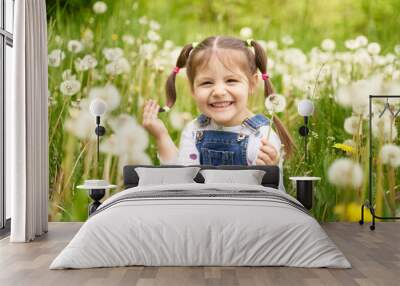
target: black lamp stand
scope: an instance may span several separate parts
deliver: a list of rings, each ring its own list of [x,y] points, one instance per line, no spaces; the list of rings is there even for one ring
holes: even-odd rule
[[[303,138],[304,136],[304,148],[305,158],[305,162],[307,162],[308,155],[307,148],[307,140],[309,132],[308,123],[308,117],[306,116],[304,116],[304,125],[299,128],[299,133]]]
[[[104,135],[106,131],[105,127],[101,126],[100,123],[100,116],[96,116],[96,125],[97,125],[95,129],[95,133],[97,136],[97,168],[98,170],[99,158],[99,143],[100,137]]]

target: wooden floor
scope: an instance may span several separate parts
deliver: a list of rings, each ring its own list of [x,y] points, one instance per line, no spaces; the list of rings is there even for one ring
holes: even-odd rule
[[[165,285],[169,286],[190,285],[288,285],[400,285],[400,223],[388,223],[378,223],[376,231],[370,231],[368,225],[361,226],[355,223],[335,223],[323,224],[323,228],[342,251],[352,264],[353,268],[348,270],[338,269],[315,269],[280,267],[129,267],[74,270],[48,270],[49,265],[55,257],[66,245],[80,227],[82,223],[50,223],[48,234],[31,243],[9,243],[8,237],[0,241],[0,286],[17,285],[48,285],[57,286],[66,285],[70,286],[93,285]]]

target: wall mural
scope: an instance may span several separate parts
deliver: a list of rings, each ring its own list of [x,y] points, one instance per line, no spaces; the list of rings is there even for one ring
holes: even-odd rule
[[[255,51],[252,38],[268,57],[267,71],[257,70],[259,79],[252,90],[249,80],[248,109],[254,114],[261,114],[267,119],[279,118],[290,134],[297,148],[291,157],[283,160],[284,184],[287,192],[295,196],[295,187],[289,176],[314,176],[322,178],[315,184],[315,197],[312,213],[320,221],[359,221],[361,205],[369,196],[369,130],[374,141],[372,175],[374,180],[373,201],[377,214],[384,216],[400,216],[400,194],[398,189],[400,157],[398,142],[398,112],[400,108],[400,100],[393,98],[375,98],[369,113],[369,95],[400,95],[400,44],[394,32],[399,23],[393,11],[400,9],[400,4],[393,0],[378,5],[355,0],[353,9],[359,17],[347,19],[348,24],[337,26],[344,18],[340,17],[347,8],[344,1],[331,1],[336,4],[311,4],[307,1],[296,1],[295,7],[276,1],[256,1],[270,10],[247,4],[242,5],[235,1],[216,1],[193,4],[189,0],[170,5],[164,1],[119,1],[94,1],[85,4],[75,1],[48,3],[49,124],[50,184],[49,219],[53,221],[78,221],[87,219],[87,208],[90,201],[85,191],[76,188],[87,179],[103,179],[120,187],[106,191],[110,195],[122,189],[122,167],[128,164],[160,164],[160,156],[156,139],[157,127],[163,127],[178,148],[184,126],[201,115],[205,107],[192,96],[191,85],[187,78],[185,66],[180,71],[176,69],[176,61],[184,46],[191,43],[195,47],[207,37],[215,35],[230,35],[242,40],[247,49]],[[105,103],[106,109],[100,120],[106,131],[102,137],[97,151],[96,122],[91,105],[95,99]],[[166,112],[150,112],[169,105],[165,91],[165,84],[170,74],[174,73],[177,98],[175,104]],[[305,98],[312,103],[315,109],[305,122],[298,107]],[[264,91],[266,80],[274,86],[274,92],[265,100]],[[305,123],[309,131],[305,138],[298,132]],[[159,124],[152,125],[145,118],[156,115]],[[188,160],[196,160],[200,154],[188,152]],[[302,26],[297,23],[298,11],[302,11]],[[383,17],[389,19],[384,26],[378,21]],[[372,217],[366,212],[366,221]],[[369,116],[373,125],[369,129]],[[367,23],[376,23],[372,28]]]

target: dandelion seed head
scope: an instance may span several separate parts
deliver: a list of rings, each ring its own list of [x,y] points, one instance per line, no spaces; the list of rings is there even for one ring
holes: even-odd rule
[[[97,65],[98,63],[95,57],[94,57],[90,55],[86,55],[82,58],[84,59],[78,58],[76,59],[74,63],[77,71],[86,71],[90,69],[94,69]]]
[[[359,48],[360,47],[359,43],[355,40],[353,39],[349,39],[351,40],[346,40],[345,43],[345,47],[350,50],[355,50]]]
[[[359,35],[361,36],[356,37],[355,41],[356,41],[359,47],[363,47],[367,46],[368,42],[368,38],[363,35]]]
[[[367,49],[370,54],[376,55],[380,53],[381,49],[380,45],[378,43],[374,42],[373,42],[369,44],[368,43]]]
[[[144,25],[148,24],[148,20],[146,16],[141,16],[143,17],[140,17],[138,21],[140,25]]]
[[[76,40],[70,40],[68,43],[67,47],[68,51],[69,51],[76,54],[82,51],[83,49],[83,45],[80,41]]]
[[[73,79],[63,81],[60,85],[60,89],[61,93],[67,96],[71,96],[75,94],[79,91],[81,87],[81,83],[77,80]]]
[[[363,172],[361,167],[359,163],[353,161],[353,160],[346,158],[341,158],[334,161],[331,165],[328,170],[328,179],[330,183],[343,188],[349,188],[356,189],[362,186],[363,180]]]
[[[119,106],[120,102],[120,95],[118,90],[114,85],[110,84],[107,85],[103,87],[94,87],[90,89],[89,93],[89,97],[90,101],[94,100],[96,98],[102,99],[106,104],[107,106],[107,111],[111,111],[115,109]]]
[[[286,105],[286,100],[284,96],[283,95],[274,93],[274,94],[269,95],[265,100],[265,107],[269,113],[274,113],[281,112],[285,109]]]
[[[398,134],[396,126],[394,120],[392,120],[391,115],[387,112],[380,117],[378,112],[374,117],[373,115],[372,121],[371,123],[372,127],[371,131],[374,138],[383,138],[384,141],[389,141],[389,139],[394,140],[396,139]]]
[[[352,135],[361,134],[362,131],[360,119],[359,118],[355,116],[351,116],[351,117],[346,118],[344,122],[344,129],[347,133]]]
[[[383,164],[387,164],[395,168],[399,167],[400,165],[400,147],[396,145],[392,144],[385,144],[382,148],[380,152],[380,156]]]
[[[113,61],[119,58],[123,57],[123,50],[120,48],[104,48],[102,51],[103,54],[108,61]]]
[[[151,20],[149,23],[149,25],[150,29],[156,31],[160,29],[160,24],[156,21],[155,20]]]
[[[52,50],[50,54],[48,56],[48,65],[54,67],[59,67],[62,61],[65,57],[65,53],[62,50],[58,49],[54,49],[56,50]]]
[[[245,27],[241,28],[241,29],[239,33],[241,38],[246,39],[247,41],[247,39],[252,37],[253,35],[253,30],[249,27]]]
[[[75,136],[80,139],[88,139],[95,140],[96,136],[94,130],[96,126],[95,121],[90,113],[89,108],[89,102],[86,98],[77,103],[77,101],[71,109],[70,107],[69,114],[70,115],[67,119],[64,125],[65,130],[66,130]]]
[[[93,11],[97,14],[102,14],[106,12],[107,10],[107,6],[105,2],[101,1],[98,1],[94,3],[93,7]]]
[[[131,69],[130,65],[127,59],[123,57],[121,57],[109,63],[105,66],[105,71],[107,74],[114,75],[114,76],[117,75],[129,73]]]
[[[153,42],[157,42],[160,41],[161,38],[160,35],[156,32],[152,30],[149,30],[147,34],[147,38],[151,41]]]
[[[334,40],[330,39],[324,39],[321,44],[321,48],[326,51],[331,52],[335,50],[336,44]]]

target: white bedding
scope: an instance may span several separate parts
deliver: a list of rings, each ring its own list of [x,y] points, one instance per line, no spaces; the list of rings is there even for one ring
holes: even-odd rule
[[[275,189],[261,186],[238,184],[206,184],[190,183],[186,184],[147,186],[140,186],[123,191],[107,199],[100,207],[98,213],[89,218],[71,241],[50,265],[50,269],[103,267],[135,265],[156,266],[192,266],[196,265],[233,266],[281,266],[351,268],[350,263],[327,235],[314,218],[293,205],[286,203],[284,199],[300,204],[289,195]],[[254,197],[192,197],[188,196],[160,198],[137,198],[130,200],[121,200],[121,198],[144,193],[136,193],[142,191],[169,191],[167,190],[197,191],[202,194],[211,191],[263,191],[273,197],[269,199]]]

